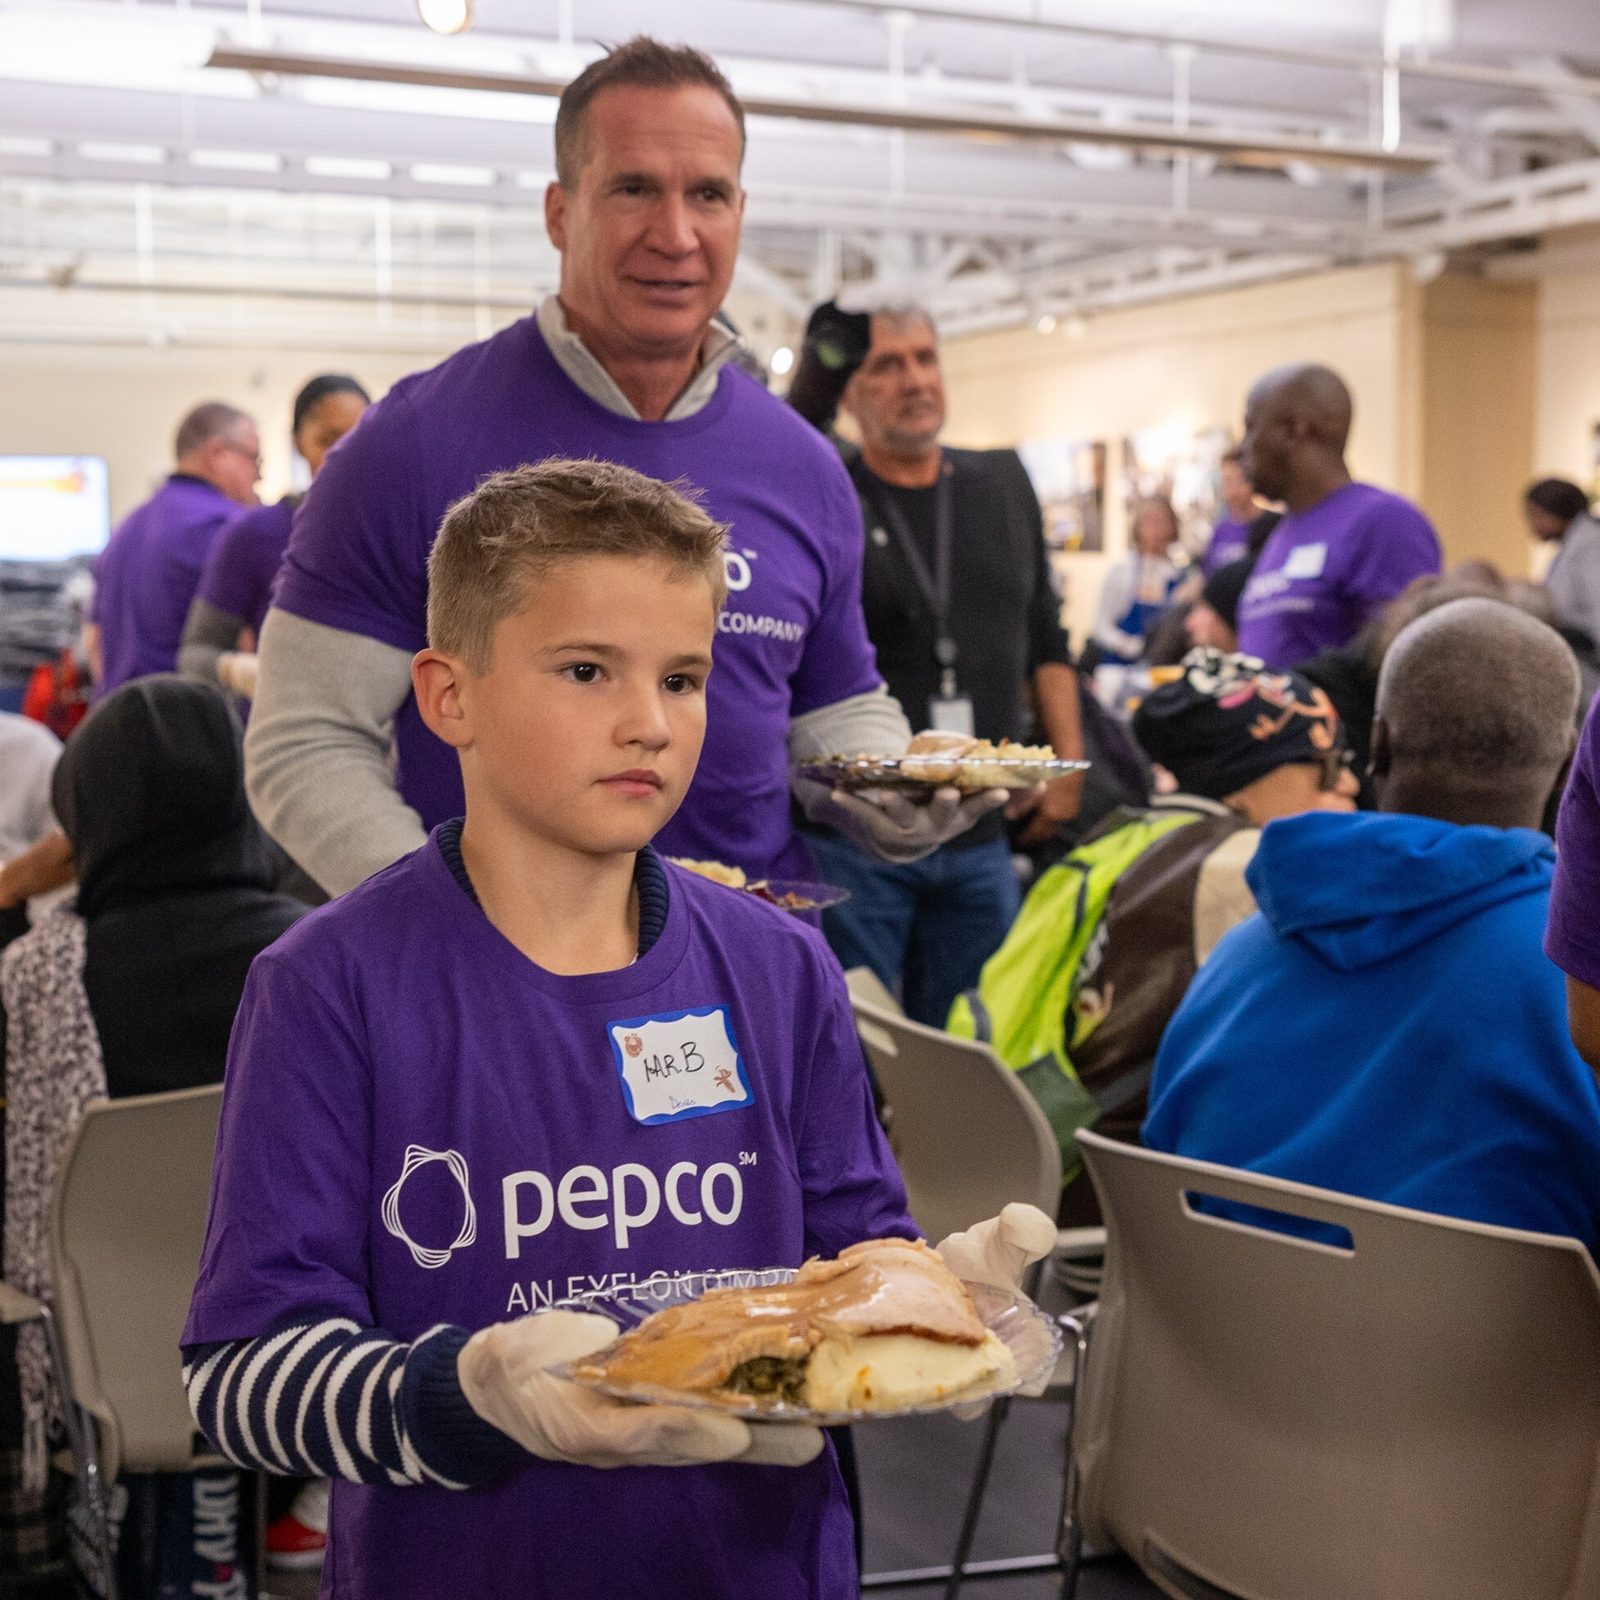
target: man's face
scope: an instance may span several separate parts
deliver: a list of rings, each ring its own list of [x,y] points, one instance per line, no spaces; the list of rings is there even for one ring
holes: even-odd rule
[[[936,444],[945,419],[945,395],[937,341],[933,328],[924,320],[916,317],[903,321],[875,314],[871,320],[871,343],[863,363],[847,386],[843,403],[857,421],[867,446],[899,456],[925,456]]]
[[[237,424],[228,434],[211,438],[200,449],[200,474],[232,500],[241,505],[252,506],[257,503],[255,487],[261,477],[261,449],[258,433],[253,423],[246,421]]]
[[[1246,404],[1244,437],[1240,446],[1242,472],[1260,496],[1270,500],[1283,500],[1288,491],[1296,427],[1283,402],[1273,391],[1258,390],[1252,392]]]
[[[739,184],[741,134],[731,109],[715,90],[699,86],[659,89],[623,85],[604,89],[591,101],[584,118],[583,162],[572,191],[555,182],[545,194],[548,236],[562,255],[560,298],[574,329],[600,353],[642,358],[694,355],[729,288],[739,245],[744,196]]]
[[[486,674],[458,674],[460,708],[464,718],[463,772],[471,808],[485,806],[535,836],[590,855],[637,851],[672,817],[690,784],[703,741],[716,612],[710,580],[653,559],[602,556],[564,562],[532,580],[527,607],[498,625]]]

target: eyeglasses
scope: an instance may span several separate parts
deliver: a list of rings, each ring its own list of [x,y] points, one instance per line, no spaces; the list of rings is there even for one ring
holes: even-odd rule
[[[252,465],[259,475],[262,465],[262,457],[259,447],[253,451],[248,449],[238,442],[224,438],[218,441],[221,446],[240,455]]]
[[[1318,759],[1319,777],[1319,791],[1332,792],[1338,788],[1342,776],[1353,768],[1355,757],[1354,752],[1344,747],[1337,747],[1322,753]]]

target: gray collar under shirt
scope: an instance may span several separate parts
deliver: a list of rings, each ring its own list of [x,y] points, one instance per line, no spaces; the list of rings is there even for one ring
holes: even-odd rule
[[[639,413],[594,354],[571,329],[558,297],[550,294],[540,305],[535,318],[541,334],[564,373],[589,397],[617,415],[640,421]],[[740,339],[724,324],[713,319],[702,343],[699,368],[662,420],[675,421],[695,415],[708,403],[715,391],[722,366],[737,350]]]

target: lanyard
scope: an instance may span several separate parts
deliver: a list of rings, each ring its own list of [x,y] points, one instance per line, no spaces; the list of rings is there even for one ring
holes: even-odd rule
[[[948,620],[953,542],[953,467],[947,456],[943,458],[935,486],[934,528],[935,566],[931,574],[899,502],[891,491],[883,492],[886,486],[874,484],[873,497],[883,521],[911,571],[932,614],[936,631],[934,655],[942,674],[941,692],[947,697],[954,694],[957,647],[949,631]]]

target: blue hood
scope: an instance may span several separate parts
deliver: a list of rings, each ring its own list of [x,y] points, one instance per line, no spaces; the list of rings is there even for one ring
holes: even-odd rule
[[[1403,814],[1314,812],[1272,822],[1265,829],[1246,876],[1261,911],[1277,935],[1299,939],[1334,969],[1349,971],[1376,965],[1448,930],[1463,919],[1505,901],[1549,890],[1555,857],[1553,841],[1533,830],[1464,826]]]

